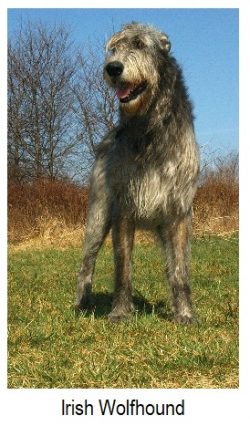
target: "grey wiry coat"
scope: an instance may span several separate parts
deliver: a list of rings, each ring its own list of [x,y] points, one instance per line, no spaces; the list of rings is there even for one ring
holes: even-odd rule
[[[111,52],[106,59],[104,70],[104,78],[111,87],[115,89],[120,102],[120,120],[117,126],[107,135],[99,146],[90,184],[89,206],[85,237],[84,254],[83,262],[79,276],[77,295],[77,308],[85,308],[90,304],[92,279],[97,253],[108,231],[112,227],[115,261],[115,287],[113,308],[109,318],[115,321],[126,317],[132,310],[131,256],[135,226],[151,229],[159,236],[166,254],[167,273],[173,297],[173,310],[176,320],[180,322],[190,322],[192,318],[190,292],[188,280],[189,240],[191,225],[191,209],[196,187],[199,165],[198,152],[194,134],[192,108],[183,80],[181,70],[169,52],[170,43],[166,35],[153,28],[139,24],[128,24],[123,30],[112,37],[108,44],[108,48]]]

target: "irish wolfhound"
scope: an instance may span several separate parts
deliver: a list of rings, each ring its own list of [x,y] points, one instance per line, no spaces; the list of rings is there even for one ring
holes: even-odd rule
[[[85,309],[91,304],[91,294],[92,280],[97,254],[108,232],[112,228],[115,265],[115,285],[112,311],[109,315],[110,321],[118,321],[126,318],[133,310],[131,274],[131,258],[135,227],[141,227],[155,231],[163,246],[166,257],[168,279],[172,293],[172,304],[175,321],[189,324],[192,320],[192,309],[188,273],[189,251],[189,243],[191,227],[191,209],[196,187],[199,164],[198,152],[194,134],[192,108],[183,80],[181,70],[170,53],[170,42],[165,34],[149,26],[134,23],[127,25],[110,39],[107,45],[108,54],[104,67],[104,77],[109,86],[114,89],[119,100],[120,118],[118,125],[105,137],[99,148],[90,183],[89,202],[85,236],[84,255],[78,281],[76,308]]]

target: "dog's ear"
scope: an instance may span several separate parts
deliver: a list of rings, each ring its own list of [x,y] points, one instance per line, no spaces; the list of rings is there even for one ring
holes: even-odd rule
[[[162,49],[168,52],[169,52],[171,48],[171,44],[168,37],[165,33],[161,33],[160,40],[160,42]]]
[[[106,44],[106,51],[107,53],[111,52],[114,47],[114,43],[115,45],[113,38],[111,38]]]

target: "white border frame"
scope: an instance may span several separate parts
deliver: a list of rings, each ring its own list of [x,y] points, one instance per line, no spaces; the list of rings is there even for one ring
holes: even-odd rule
[[[240,8],[240,14],[240,188],[241,220],[240,239],[240,389],[210,390],[202,389],[152,390],[128,389],[118,390],[112,389],[66,390],[19,390],[7,389],[7,345],[6,341],[7,333],[7,293],[6,284],[7,280],[6,207],[7,192],[6,151],[7,128],[6,111],[6,97],[7,29],[7,8],[104,8],[104,2],[93,0],[91,2],[58,0],[42,1],[1,0],[0,6],[1,34],[0,42],[1,60],[1,75],[0,82],[1,98],[1,119],[2,139],[0,143],[1,199],[0,207],[1,211],[0,233],[1,241],[1,254],[0,258],[1,278],[1,297],[0,316],[1,322],[0,361],[0,419],[4,425],[17,423],[27,426],[34,424],[38,425],[51,424],[81,424],[90,425],[95,421],[101,420],[109,425],[118,420],[122,425],[128,422],[135,425],[142,420],[146,425],[155,421],[160,424],[176,424],[181,421],[186,426],[214,424],[223,424],[235,426],[236,422],[244,424],[250,419],[248,408],[250,378],[249,363],[250,358],[249,343],[249,297],[250,275],[247,268],[247,264],[249,256],[249,228],[247,220],[250,216],[249,183],[249,159],[250,135],[248,123],[249,119],[249,101],[250,97],[249,86],[250,65],[249,54],[249,32],[250,14],[247,0],[242,1],[230,0],[212,0],[208,1],[196,0],[155,1],[151,2],[128,0],[120,6],[130,8]],[[121,403],[127,399],[138,399],[144,403],[179,403],[181,399],[185,399],[186,416],[137,416],[87,416],[61,417],[61,402],[63,398],[70,402],[73,398],[77,403],[85,399],[98,408],[98,399],[115,398]],[[107,1],[105,7],[118,8],[115,3]]]

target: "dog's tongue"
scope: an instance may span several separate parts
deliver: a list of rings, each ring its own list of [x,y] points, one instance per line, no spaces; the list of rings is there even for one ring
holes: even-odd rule
[[[123,99],[129,96],[130,93],[132,88],[129,84],[129,86],[116,89],[116,94],[119,99]]]

